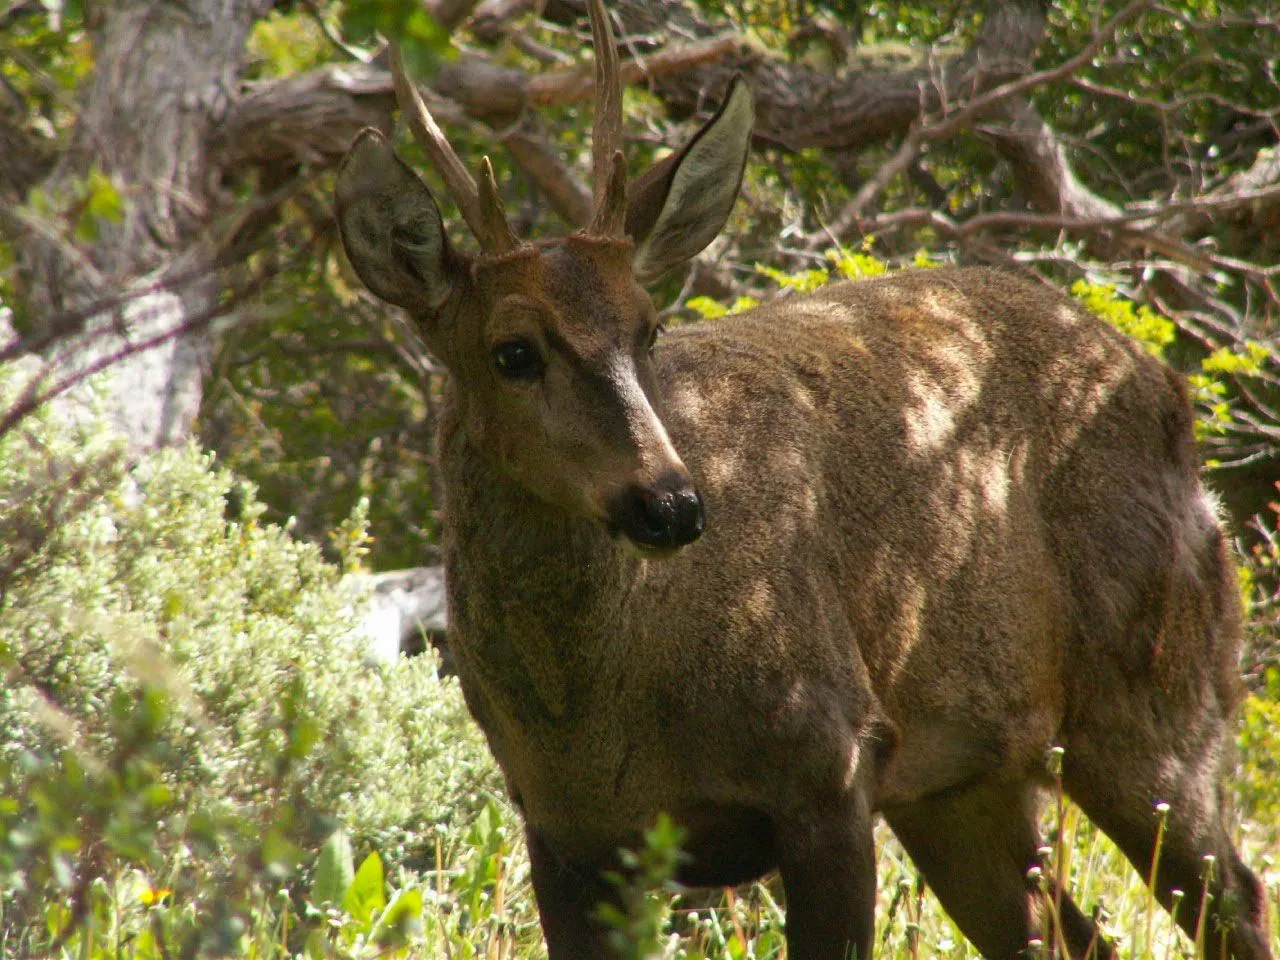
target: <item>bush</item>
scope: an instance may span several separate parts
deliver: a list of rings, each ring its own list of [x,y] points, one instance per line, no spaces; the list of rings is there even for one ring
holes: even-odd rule
[[[494,795],[499,783],[454,682],[439,680],[429,656],[382,669],[366,666],[355,632],[351,593],[316,549],[263,521],[255,494],[194,449],[165,451],[126,469],[120,452],[104,437],[44,417],[29,418],[0,440],[0,661],[7,677],[0,701],[0,884],[4,907],[2,953],[61,946],[113,901],[160,907],[147,935],[173,947],[229,949],[252,925],[256,903],[283,887],[296,897],[323,839],[344,824],[358,849],[377,848],[391,864],[434,863],[438,832],[468,826]]]

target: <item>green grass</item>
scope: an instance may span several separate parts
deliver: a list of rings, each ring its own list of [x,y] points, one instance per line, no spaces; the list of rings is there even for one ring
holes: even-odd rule
[[[246,928],[231,946],[234,955],[253,958],[332,957],[481,958],[488,960],[530,960],[544,956],[518,823],[509,808],[495,802],[467,830],[437,836],[432,868],[386,876],[375,853],[366,858],[332,906],[317,906],[315,899],[264,895],[251,909]],[[1196,956],[1195,945],[1172,924],[1113,845],[1067,803],[1060,833],[1052,814],[1046,822],[1047,832],[1061,837],[1045,857],[1050,864],[1064,860],[1069,890],[1086,911],[1101,910],[1103,930],[1127,957],[1162,960]],[[649,956],[726,960],[784,958],[781,896],[777,880],[716,894],[650,895],[649,904],[666,920]],[[877,830],[879,850],[876,955],[885,958],[977,957],[928,891],[889,831],[881,825]],[[160,881],[132,869],[97,888],[98,901],[83,926],[53,953],[66,958],[161,957],[151,931],[165,928],[184,907],[171,902]],[[1280,880],[1273,861],[1277,851],[1274,828],[1250,823],[1240,834],[1247,861],[1264,874],[1274,907]]]

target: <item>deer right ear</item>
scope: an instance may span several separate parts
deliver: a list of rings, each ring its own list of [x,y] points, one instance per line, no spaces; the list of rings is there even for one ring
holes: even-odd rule
[[[360,133],[341,164],[335,191],[336,214],[341,238],[350,262],[366,286],[380,298],[413,311],[439,309],[453,289],[455,256],[451,251],[438,208],[427,186],[397,155],[377,130],[367,129]]]
[[[740,76],[734,78],[718,111],[683,149],[662,161],[635,182],[629,193],[625,229],[636,245],[633,267],[638,279],[645,283],[697,254],[719,234],[729,216],[741,185],[754,124],[753,94]]]

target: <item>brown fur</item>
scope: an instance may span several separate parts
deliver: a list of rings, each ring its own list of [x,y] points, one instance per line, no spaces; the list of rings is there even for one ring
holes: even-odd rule
[[[688,883],[733,885],[779,868],[787,896],[791,960],[830,960],[871,950],[875,885],[872,815],[883,814],[963,932],[990,958],[1020,956],[1051,902],[1025,876],[1037,860],[1036,812],[1050,746],[1064,746],[1064,786],[1145,875],[1149,870],[1159,801],[1171,804],[1157,885],[1163,903],[1184,890],[1178,922],[1195,930],[1204,854],[1218,857],[1211,907],[1231,928],[1207,938],[1210,957],[1269,959],[1263,891],[1227,838],[1221,782],[1229,761],[1240,625],[1233,566],[1197,474],[1188,401],[1177,375],[1079,306],[1032,283],[995,270],[929,270],[828,287],[729,318],[675,329],[648,352],[655,311],[633,276],[630,243],[577,236],[476,263],[450,250],[427,192],[378,139],[362,138],[339,179],[339,220],[352,261],[379,293],[415,312],[427,342],[453,373],[440,435],[452,649],[464,691],[526,819],[535,888],[552,960],[607,957],[593,906],[612,893],[599,874],[664,811],[688,829]],[[706,533],[683,549],[643,550],[616,520],[619,491],[695,488],[705,509]],[[1111,954],[1093,924],[1062,892],[1061,933],[1072,956]],[[543,359],[536,378],[510,379],[495,366],[494,350],[517,338]],[[628,222],[680,223],[682,217],[632,209]],[[662,268],[656,251],[688,244],[649,237],[647,267]],[[660,190],[645,188],[632,204],[665,204]],[[741,103],[725,122],[750,124]]]

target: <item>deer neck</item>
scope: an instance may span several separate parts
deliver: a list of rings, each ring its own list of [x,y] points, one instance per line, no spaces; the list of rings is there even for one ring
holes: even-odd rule
[[[573,724],[587,711],[611,659],[609,649],[625,641],[620,627],[638,561],[623,552],[599,527],[545,503],[504,474],[480,451],[450,408],[442,417],[439,447],[446,515],[445,551],[450,593],[451,638],[463,677],[481,688],[491,707],[523,726]]]

